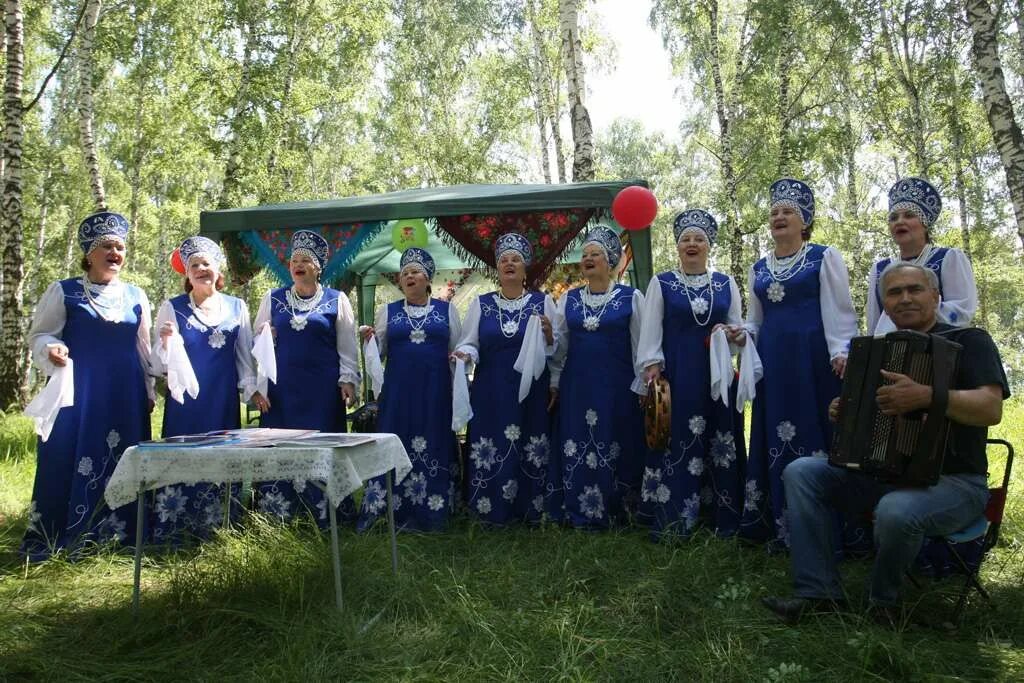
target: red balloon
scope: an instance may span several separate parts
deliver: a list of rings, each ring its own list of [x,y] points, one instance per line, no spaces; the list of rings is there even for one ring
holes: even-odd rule
[[[657,215],[658,207],[656,197],[648,188],[634,185],[625,188],[619,192],[612,202],[611,210],[614,218],[619,225],[628,230],[639,230],[649,227]]]
[[[186,275],[186,270],[181,258],[180,251],[176,249],[171,253],[170,260],[170,264],[174,271],[175,271],[182,275]]]

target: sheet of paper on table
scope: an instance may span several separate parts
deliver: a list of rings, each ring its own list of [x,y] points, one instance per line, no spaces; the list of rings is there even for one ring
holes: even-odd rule
[[[281,447],[322,447],[331,448],[348,447],[371,443],[375,441],[374,436],[362,434],[317,432],[306,436],[279,441],[275,445]]]

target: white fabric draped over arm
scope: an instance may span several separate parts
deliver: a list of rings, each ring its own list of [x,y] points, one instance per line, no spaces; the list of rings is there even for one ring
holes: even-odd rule
[[[342,292],[338,293],[337,317],[335,327],[337,353],[339,357],[339,373],[338,384],[348,383],[353,384],[357,393],[360,382],[357,336],[354,313],[349,298]]]
[[[831,359],[847,355],[850,340],[858,334],[857,316],[854,310],[850,293],[848,272],[845,263],[837,250],[827,247],[824,252],[819,277],[821,294],[820,303],[823,327]]]
[[[384,379],[384,371],[382,361],[386,347],[387,304],[376,308],[374,322],[374,334],[364,341],[362,347],[365,372],[371,384],[371,389],[377,399],[381,396]]]
[[[160,330],[167,321],[176,323],[173,307],[169,300],[165,300],[158,309],[154,329],[154,339],[153,346],[149,361],[152,373],[157,376],[165,376],[167,373],[167,365],[168,355],[167,350],[160,336]]]
[[[140,365],[144,373],[147,396],[152,401],[156,401],[155,382],[150,370],[150,359],[152,351],[151,338],[152,327],[151,322],[151,307],[147,296],[141,288],[136,288],[138,292],[139,303],[141,311],[140,319],[136,339],[136,348]]]
[[[869,272],[868,277],[866,309],[866,333],[870,335],[874,335],[880,319],[884,314],[879,305],[878,300],[879,295],[877,275],[879,262],[875,262],[872,266]]]
[[[639,351],[643,325],[645,299],[643,295],[638,289],[634,289],[632,294],[630,328],[632,359],[634,373],[634,380],[630,388],[635,393],[646,396],[646,386],[644,374],[644,366],[639,363]]]
[[[62,338],[63,330],[66,320],[66,312],[63,288],[60,282],[54,282],[47,288],[37,304],[28,336],[28,345],[31,351],[34,364],[48,376],[53,374],[57,367],[49,359],[49,344],[63,344]]]
[[[385,359],[387,352],[387,334],[388,312],[388,305],[384,304],[376,309],[374,319],[374,335],[376,339],[380,357]]]
[[[759,330],[764,318],[762,305],[755,292],[754,285],[755,279],[754,268],[753,266],[748,270],[747,279],[747,287],[748,291],[747,304],[747,317],[743,326],[749,337],[747,343],[756,343]]]
[[[462,329],[462,334],[457,346],[456,350],[469,356],[473,364],[479,362],[479,326],[481,315],[479,296],[470,302]]]
[[[548,345],[545,338],[545,355],[549,358],[554,355],[558,341],[558,338],[554,328],[554,320],[556,316],[556,304],[550,295],[545,295],[544,304],[544,316],[548,318],[552,325],[552,344]]]
[[[558,301],[554,315],[551,319],[553,334],[556,343],[554,352],[548,362],[550,377],[550,387],[555,389],[559,387],[561,374],[567,357],[569,344],[569,332],[565,312],[569,294],[567,291]]]
[[[244,300],[238,299],[239,310],[237,322],[238,334],[234,351],[234,358],[238,379],[238,387],[242,401],[247,402],[257,390],[257,373],[255,363],[252,354],[252,348],[254,339],[253,330],[247,305]]]
[[[276,382],[276,358],[273,346],[271,319],[271,295],[269,291],[262,299],[254,323],[254,330],[255,336],[251,353],[256,363],[257,373],[257,390],[267,397],[269,380]],[[268,333],[272,337],[268,340],[266,336]]]
[[[645,368],[653,365],[664,366],[664,356],[662,344],[663,340],[663,328],[664,304],[660,280],[654,276],[648,286],[646,296],[642,298],[641,328],[636,348],[636,365],[641,374]]]
[[[942,322],[957,326],[968,326],[978,308],[978,297],[976,284],[971,264],[965,253],[958,248],[949,248],[944,258],[941,267],[942,298],[939,308],[939,317]]]

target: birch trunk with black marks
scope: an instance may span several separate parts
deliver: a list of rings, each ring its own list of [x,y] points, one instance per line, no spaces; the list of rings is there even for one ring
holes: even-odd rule
[[[22,248],[23,216],[22,209],[23,179],[22,148],[24,133],[22,92],[24,71],[24,20],[20,0],[5,0],[5,46],[6,60],[3,110],[4,114],[2,223],[4,240],[2,265],[3,285],[0,295],[0,402],[0,409],[23,406],[26,400],[23,368],[25,361],[22,307],[24,274]]]
[[[551,175],[548,132],[548,119],[546,112],[548,98],[545,92],[545,84],[543,50],[543,37],[537,22],[534,0],[528,0],[526,4],[527,16],[531,29],[532,57],[529,61],[534,92],[533,97],[535,117],[539,134],[542,171],[545,183],[551,184]]]
[[[547,103],[546,115],[551,127],[553,148],[558,182],[563,184],[568,182],[565,161],[564,147],[560,129],[561,113],[560,101],[561,95],[561,78],[557,65],[552,65],[552,71],[547,89],[548,93],[545,99]]]
[[[1004,171],[1016,220],[1018,236],[1024,246],[1024,136],[1016,120],[1012,102],[1008,94],[999,53],[996,17],[988,0],[967,0],[965,4],[966,17],[973,33],[972,50],[976,72],[982,88],[984,106]]]
[[[95,210],[102,211],[107,209],[107,201],[94,130],[93,73],[93,51],[95,40],[95,31],[102,6],[102,0],[87,0],[79,50],[79,94],[78,101],[79,129],[84,161],[89,177],[90,190]]]
[[[142,180],[142,171],[147,155],[147,142],[145,133],[144,120],[149,71],[145,65],[148,54],[148,46],[147,31],[149,26],[148,17],[142,17],[138,29],[135,48],[136,64],[134,127],[134,134],[131,159],[131,167],[128,173],[130,186],[129,221],[131,228],[128,237],[128,254],[133,253],[139,234],[139,226],[140,200]],[[129,268],[134,261],[130,258],[127,263]]]
[[[595,173],[593,157],[593,132],[589,113],[584,103],[585,89],[582,50],[578,24],[577,0],[559,0],[559,11],[563,64],[566,77],[567,91],[574,145],[573,164],[573,182],[581,182],[593,180]]]

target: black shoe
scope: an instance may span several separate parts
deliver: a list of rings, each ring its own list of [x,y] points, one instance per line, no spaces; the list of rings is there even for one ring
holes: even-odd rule
[[[784,622],[789,625],[796,625],[805,614],[823,614],[839,612],[845,609],[845,601],[822,598],[811,598],[768,596],[761,599],[762,605],[775,614]]]

